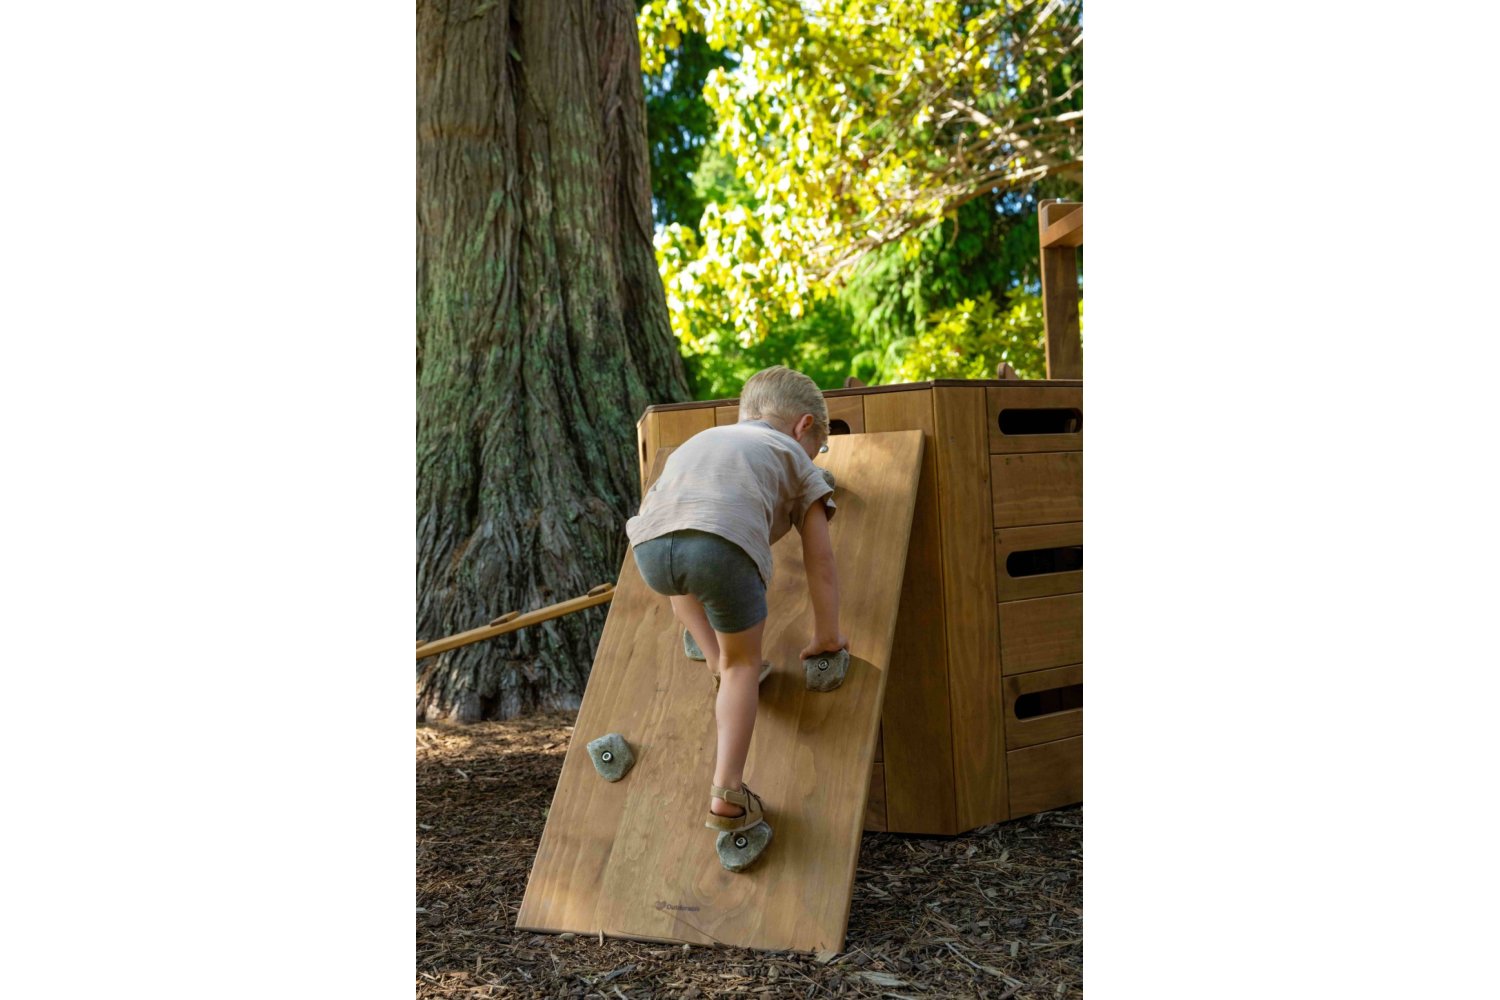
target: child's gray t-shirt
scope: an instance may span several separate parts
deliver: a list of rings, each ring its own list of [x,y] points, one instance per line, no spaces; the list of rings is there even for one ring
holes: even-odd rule
[[[798,441],[760,419],[703,430],[671,453],[658,480],[646,494],[638,515],[626,521],[627,536],[632,546],[678,530],[691,529],[713,533],[740,546],[752,558],[767,586],[772,578],[771,546],[795,525],[800,531],[803,514],[821,498],[831,519],[836,508],[822,471],[810,460]]]

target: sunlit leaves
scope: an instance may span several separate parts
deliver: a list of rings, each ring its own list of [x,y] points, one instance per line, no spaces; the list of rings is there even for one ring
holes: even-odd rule
[[[1012,295],[1008,308],[999,308],[988,293],[976,299],[967,299],[950,308],[933,314],[926,327],[905,350],[895,381],[919,381],[938,378],[993,379],[999,362],[1007,362],[1024,378],[1044,378],[1046,373],[1042,307],[1039,294]]]
[[[686,33],[697,33],[734,60],[708,74],[702,93],[717,122],[712,144],[732,170],[738,194],[731,202],[709,202],[697,226],[672,225],[659,232],[657,249],[677,335],[690,350],[700,349],[711,325],[728,324],[742,345],[767,337],[772,324],[803,316],[844,281],[869,250],[897,241],[913,254],[920,250],[911,237],[937,224],[966,200],[998,189],[1025,188],[1059,172],[1077,171],[1081,154],[1080,3],[1011,0],[979,5],[931,0],[652,0],[641,8],[639,22],[644,68],[657,73]]]

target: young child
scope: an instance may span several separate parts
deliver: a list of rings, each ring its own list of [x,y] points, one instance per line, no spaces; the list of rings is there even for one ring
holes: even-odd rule
[[[717,750],[707,828],[736,833],[765,819],[764,804],[741,780],[757,713],[759,680],[763,680],[761,648],[767,611],[766,588],[773,574],[771,546],[794,525],[800,531],[815,633],[800,655],[805,658],[848,647],[840,628],[838,586],[828,524],[835,511],[828,480],[811,459],[825,447],[830,430],[825,399],[810,377],[779,365],[754,374],[742,387],[739,423],[701,431],[673,452],[626,529],[642,578],[652,589],[669,597],[675,615],[697,642],[716,678]]]

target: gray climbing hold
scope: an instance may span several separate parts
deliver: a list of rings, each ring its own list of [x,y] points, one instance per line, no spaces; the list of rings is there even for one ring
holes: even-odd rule
[[[611,782],[619,781],[631,768],[635,761],[634,753],[624,737],[617,733],[609,733],[588,743],[587,749],[596,769],[602,777]]]
[[[706,658],[701,649],[689,631],[683,630],[683,646],[686,657],[691,660],[702,661],[706,661]]]
[[[716,836],[716,850],[722,865],[727,870],[733,872],[742,872],[752,865],[764,851],[772,838],[772,829],[766,822],[762,821],[747,829],[736,833],[722,832]]]
[[[807,689],[824,692],[834,690],[844,682],[849,666],[849,654],[846,648],[833,653],[826,653],[803,660]]]
[[[836,489],[834,474],[829,470],[819,468],[824,478],[829,489],[832,490]]]

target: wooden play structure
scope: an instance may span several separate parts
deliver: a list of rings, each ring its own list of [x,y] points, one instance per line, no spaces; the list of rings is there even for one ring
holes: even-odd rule
[[[835,437],[919,429],[925,442],[879,738],[868,783],[865,829],[948,835],[1082,800],[1082,382],[1077,380],[1006,380],[946,380],[825,392]],[[674,447],[703,429],[739,419],[736,401],[651,406],[637,426],[643,478],[658,450]]]

